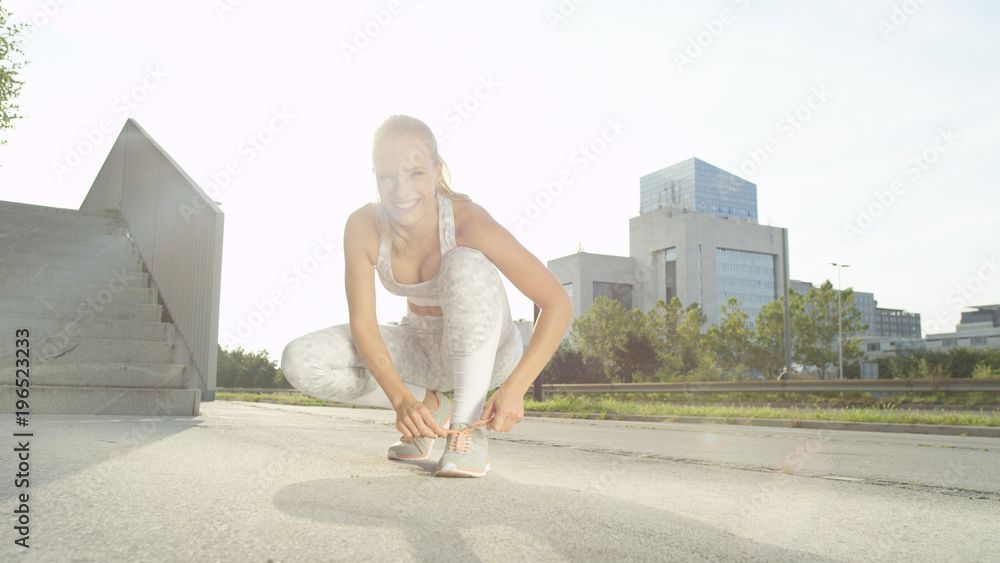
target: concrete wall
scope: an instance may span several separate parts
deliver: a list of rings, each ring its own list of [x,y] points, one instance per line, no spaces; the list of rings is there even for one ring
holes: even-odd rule
[[[637,281],[633,258],[626,257],[579,252],[574,254],[555,259],[548,262],[549,269],[563,285],[572,284],[571,299],[574,309],[574,319],[583,314],[593,302],[593,282],[602,282],[628,284],[633,286],[633,309],[636,305],[636,289]]]
[[[718,299],[716,249],[720,248],[774,255],[774,296],[781,296],[784,273],[784,255],[781,228],[760,225],[753,222],[717,218],[709,214],[686,212],[667,208],[630,218],[630,254],[636,261],[636,269],[645,272],[650,282],[634,294],[635,305],[644,310],[652,309],[657,300],[666,298],[664,274],[663,250],[676,247],[677,281],[677,294],[684,306],[698,301],[711,323],[717,323],[721,304]],[[701,291],[699,296],[699,266],[698,245],[701,245]]]

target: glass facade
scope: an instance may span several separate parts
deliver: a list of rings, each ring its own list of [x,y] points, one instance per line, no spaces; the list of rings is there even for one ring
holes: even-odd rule
[[[921,334],[920,315],[900,310],[876,308],[876,335],[881,336],[898,337],[921,338]]]
[[[696,158],[692,158],[640,177],[640,214],[668,207],[710,213],[720,218],[734,217],[743,220],[757,221],[757,185]]]
[[[873,294],[869,293],[855,291],[853,294],[854,305],[861,315],[861,323],[869,327],[860,333],[862,336],[872,336],[879,335],[878,322],[878,316],[876,306],[877,304]],[[891,337],[896,335],[887,335]]]
[[[740,308],[750,316],[750,323],[754,322],[762,307],[776,298],[775,255],[718,248],[716,248],[717,286],[719,304],[723,306],[730,297],[735,297],[741,304]]]
[[[594,281],[593,284],[593,296],[594,300],[601,296],[617,301],[623,305],[626,310],[632,310],[632,286],[628,284],[601,282]]]

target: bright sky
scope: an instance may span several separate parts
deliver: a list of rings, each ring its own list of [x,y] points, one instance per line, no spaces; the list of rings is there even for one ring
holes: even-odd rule
[[[440,134],[440,151],[452,169],[455,189],[476,199],[544,262],[578,250],[628,256],[628,219],[639,213],[638,177],[694,155],[757,183],[760,223],[790,228],[791,277],[815,283],[837,278],[832,262],[844,263],[843,285],[874,293],[880,306],[922,313],[925,332],[952,331],[964,306],[1000,303],[1000,191],[997,184],[1000,78],[1000,40],[995,32],[1000,5],[985,1],[850,0],[806,3],[741,0],[652,2],[538,1],[489,2],[392,0],[354,2],[219,0],[125,1],[3,0],[15,20],[33,23],[22,44],[29,60],[19,103],[25,115],[0,149],[0,199],[78,209],[126,118],[132,117],[205,189],[235,160],[241,171],[214,195],[226,213],[220,336],[225,344],[258,304],[270,311],[264,324],[228,341],[278,358],[285,343],[298,335],[348,320],[339,253],[293,284],[293,272],[324,243],[340,247],[346,215],[375,197],[370,154],[372,133],[389,114],[406,113],[422,119]],[[380,322],[400,319],[405,302],[384,292],[379,294]],[[508,286],[514,317],[531,318],[531,302]],[[78,164],[67,153],[82,143],[94,147]],[[272,309],[262,302],[277,288],[287,297]],[[545,184],[567,177],[557,197],[548,197]]]

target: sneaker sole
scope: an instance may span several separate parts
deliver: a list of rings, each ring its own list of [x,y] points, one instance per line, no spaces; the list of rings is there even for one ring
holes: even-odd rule
[[[484,477],[490,469],[490,464],[488,460],[483,470],[478,471],[463,469],[459,468],[453,464],[450,463],[439,469],[435,473],[436,476],[447,477]]]
[[[427,453],[422,456],[398,456],[389,450],[386,458],[390,460],[407,461],[414,461],[425,460],[429,458],[436,439],[432,439],[428,447]],[[450,428],[451,413],[440,426],[446,429],[446,430]]]
[[[422,456],[398,456],[390,451],[387,456],[388,460],[408,461],[421,460],[425,460],[429,458],[431,453],[431,450],[433,446],[433,441],[428,447],[427,453]]]

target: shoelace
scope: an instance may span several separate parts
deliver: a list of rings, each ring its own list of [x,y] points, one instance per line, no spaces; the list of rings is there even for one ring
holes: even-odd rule
[[[477,429],[483,427],[493,419],[483,420],[465,427],[461,430],[447,430],[448,437],[455,437],[448,442],[447,448],[459,452],[467,452],[470,450],[472,434]]]

